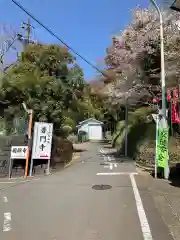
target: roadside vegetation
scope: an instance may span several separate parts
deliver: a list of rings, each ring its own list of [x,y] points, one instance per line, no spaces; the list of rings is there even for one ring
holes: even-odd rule
[[[84,76],[83,71],[78,65],[75,58],[66,47],[52,44],[48,45],[44,44],[30,44],[24,48],[16,62],[9,67],[1,76],[0,81],[1,86],[0,91],[0,107],[1,111],[0,128],[1,135],[13,135],[24,134],[27,128],[27,116],[22,107],[22,102],[25,102],[28,108],[34,110],[34,121],[45,121],[53,123],[55,135],[62,138],[69,139],[70,142],[77,143],[76,125],[85,119],[92,117],[104,122],[104,131],[107,140],[111,141],[113,146],[119,150],[119,154],[124,152],[124,143],[125,127],[124,123],[125,113],[125,106],[128,106],[128,156],[132,157],[142,164],[151,165],[154,158],[153,156],[155,147],[155,124],[151,116],[152,112],[156,114],[161,105],[153,100],[161,97],[160,74],[160,52],[159,19],[157,13],[152,9],[143,9],[137,8],[132,11],[132,20],[126,28],[118,34],[113,37],[111,46],[108,46],[105,58],[101,62],[101,67],[102,75],[98,75],[91,81],[87,82]],[[180,48],[180,14],[175,12],[164,11],[164,38],[165,48],[166,78],[167,88],[171,88],[179,86],[180,73],[180,62],[179,58]],[[170,161],[179,161],[179,135],[177,129],[174,129],[175,135],[170,138]]]
[[[159,18],[156,11],[150,8],[146,9],[137,8],[132,11],[132,20],[126,28],[112,38],[112,44],[107,49],[107,53],[103,61],[105,71],[112,78],[104,79],[104,85],[101,89],[101,92],[105,93],[108,98],[110,108],[116,110],[116,117],[117,123],[113,129],[112,140],[112,145],[119,149],[119,153],[124,153],[124,144],[125,128],[124,117],[125,105],[127,106],[129,114],[128,118],[128,156],[133,158],[141,164],[150,166],[154,163],[155,143],[155,123],[151,115],[153,113],[157,113],[161,105],[161,101],[158,103],[156,99],[161,99],[160,66],[160,46],[159,23]],[[169,89],[179,86],[180,73],[179,69],[180,37],[180,13],[164,10],[163,14],[164,20],[165,68],[166,66],[166,84]],[[174,129],[174,135],[170,137],[169,145],[170,159],[170,165],[180,161],[179,143],[180,145],[178,128]]]

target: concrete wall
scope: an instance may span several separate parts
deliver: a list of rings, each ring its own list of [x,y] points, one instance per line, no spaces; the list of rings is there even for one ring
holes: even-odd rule
[[[97,126],[101,128],[101,132],[102,130],[102,126],[98,121],[91,119],[93,120],[90,120],[86,122],[85,122],[81,124],[83,125],[79,126],[78,131],[79,134],[79,131],[83,131],[87,133],[88,134],[88,138],[90,138],[89,133],[89,127],[92,126]],[[102,139],[102,136],[101,137]]]

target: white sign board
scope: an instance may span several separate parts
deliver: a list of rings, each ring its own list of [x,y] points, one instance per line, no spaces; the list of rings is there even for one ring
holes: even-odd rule
[[[53,124],[51,123],[39,122],[35,122],[34,131],[33,144],[32,155],[32,159],[50,159],[51,157],[52,136],[53,134]]]
[[[26,159],[27,153],[27,146],[11,146],[11,153],[10,158],[13,159]]]
[[[152,114],[152,116],[155,122],[157,123],[157,121],[159,117],[159,115],[157,114]]]
[[[163,110],[161,109],[159,109],[159,115],[163,115]],[[168,109],[166,109],[166,118],[168,115]]]

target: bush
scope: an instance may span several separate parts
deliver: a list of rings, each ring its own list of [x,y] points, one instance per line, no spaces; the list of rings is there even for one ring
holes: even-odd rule
[[[115,147],[120,147],[123,139],[124,137],[124,133],[123,133],[125,125],[125,122],[123,121],[119,121],[121,122],[117,123],[116,131],[112,137],[112,146]]]
[[[88,137],[88,136],[87,132],[83,131],[79,131],[78,136],[78,141],[81,142],[85,142],[89,140]]]
[[[62,131],[61,135],[63,138],[67,138],[72,131],[72,127],[68,125],[63,125],[61,129],[61,133]]]
[[[149,137],[150,132],[152,132],[151,135],[155,140],[155,131],[152,130],[153,129],[155,130],[155,124],[149,121],[147,117],[150,113],[154,112],[155,109],[150,107],[143,107],[138,109],[134,112],[129,113],[128,120],[128,156],[132,158],[134,158],[138,152],[138,150],[143,141]],[[119,148],[119,152],[124,154],[125,144],[125,121],[120,121],[117,125],[116,132],[113,137],[112,143],[113,147]],[[151,131],[148,130],[150,127]]]
[[[66,126],[72,127],[71,128],[71,130],[75,130],[76,126],[75,122],[72,118],[68,117],[65,117],[64,122],[63,120],[63,125]]]
[[[128,134],[128,156],[131,158],[135,158],[139,151],[140,146],[148,141],[154,140],[155,138],[155,125],[154,123],[150,123],[140,122],[130,127]],[[122,145],[123,151],[125,147],[125,143],[124,140]]]
[[[110,131],[108,131],[105,133],[105,137],[108,141],[112,141],[112,136]]]
[[[149,128],[149,130],[146,141],[143,142],[140,147],[135,159],[137,163],[148,166],[153,166],[155,162],[155,137],[153,137],[153,130],[155,133],[155,130],[151,128]],[[169,152],[169,165],[172,166],[175,164],[180,162],[180,148],[179,150],[180,141],[178,138],[170,137],[169,140],[169,148],[168,146]],[[155,125],[154,123],[154,127],[155,129]]]
[[[142,165],[145,165],[149,167],[149,166],[153,166],[155,161],[155,141],[144,141],[141,146],[140,146],[138,151],[135,157],[136,162]]]
[[[138,109],[134,112],[129,114],[128,127],[128,156],[136,160],[140,164],[148,166],[153,166],[155,159],[155,144],[156,124],[146,117],[155,110],[152,108],[143,107],[143,108]],[[112,143],[113,146],[119,149],[119,153],[124,153],[125,145],[124,139],[125,137],[125,125],[124,121],[120,121],[117,125],[116,132],[113,136]],[[169,142],[169,162],[170,166],[180,162],[180,138],[170,137]]]
[[[69,135],[67,139],[73,143],[78,143],[78,136],[74,134],[70,134],[72,135]]]
[[[67,139],[63,139],[59,137],[54,136],[53,138],[52,155],[53,161],[55,165],[58,162],[67,163],[72,160],[73,152],[73,146],[72,142]]]

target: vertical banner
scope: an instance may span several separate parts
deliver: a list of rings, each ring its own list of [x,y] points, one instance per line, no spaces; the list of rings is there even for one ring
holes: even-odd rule
[[[158,132],[157,147],[157,167],[165,168],[166,166],[166,164],[168,156],[168,141],[169,129],[167,128],[158,128]]]

